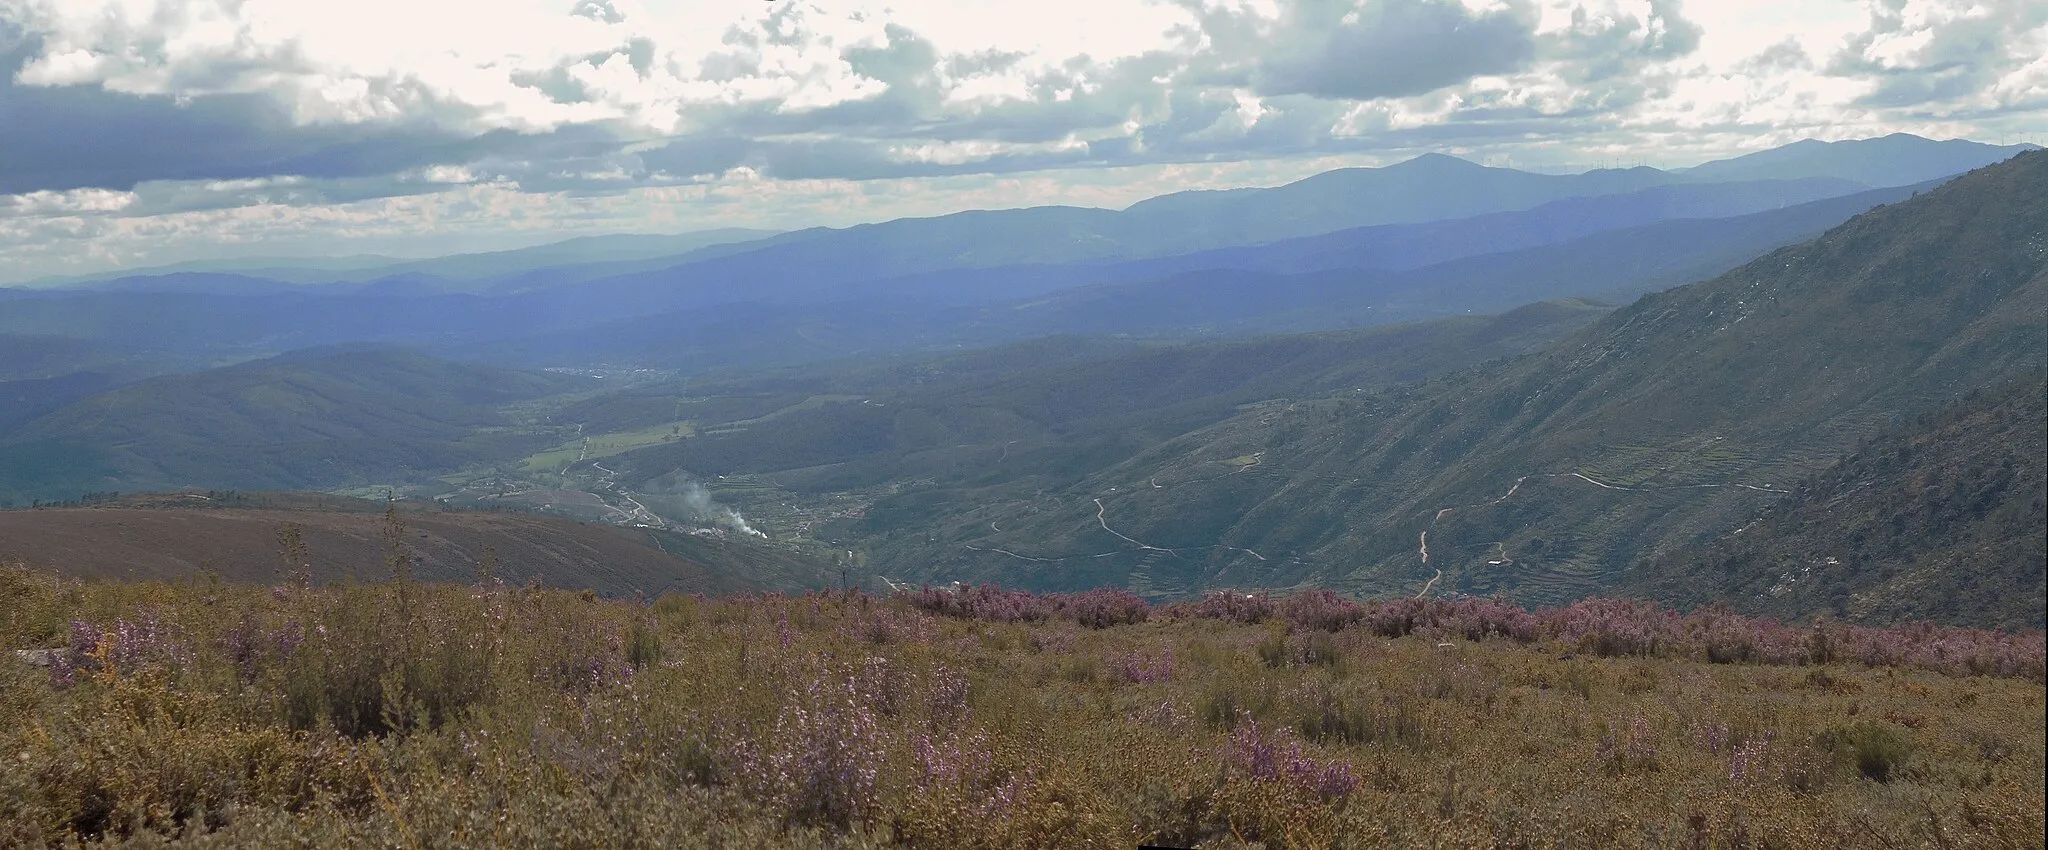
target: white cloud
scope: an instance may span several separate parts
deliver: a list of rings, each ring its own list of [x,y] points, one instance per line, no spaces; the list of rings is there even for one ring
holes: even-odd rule
[[[1538,162],[1633,156],[1672,165],[1798,139],[1902,131],[2037,135],[2048,121],[2048,4],[2024,0],[1466,0],[1041,0],[1025,4],[948,0],[356,0],[0,0],[0,60],[20,68],[0,89],[0,112],[27,117],[0,129],[0,215],[35,220],[42,236],[103,245],[208,239],[202,220],[246,242],[285,237],[229,214],[259,208],[306,240],[372,232],[349,211],[370,203],[403,234],[471,226],[427,199],[459,196],[529,220],[634,229],[728,222],[672,206],[762,209],[779,226],[798,226],[790,209],[836,221],[974,205],[984,186],[1029,187],[1019,204],[1062,199],[1058,181],[1125,181],[1114,196],[1178,188],[1153,176],[1199,166],[1247,180],[1307,162],[1361,163],[1433,149]],[[25,263],[31,249],[16,239],[0,258]]]
[[[135,193],[89,188],[64,191],[45,190],[8,196],[0,196],[0,216],[42,217],[72,215],[84,213],[114,213],[125,209],[136,203]]]

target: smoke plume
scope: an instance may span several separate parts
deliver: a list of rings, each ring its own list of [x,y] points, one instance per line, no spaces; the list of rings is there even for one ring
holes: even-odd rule
[[[736,510],[715,500],[702,484],[678,471],[650,480],[645,486],[647,492],[642,498],[643,502],[652,502],[657,512],[683,521],[712,524],[748,535],[765,539],[767,535],[755,528]]]

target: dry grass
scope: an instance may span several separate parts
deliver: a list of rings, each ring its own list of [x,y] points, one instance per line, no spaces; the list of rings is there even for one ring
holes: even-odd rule
[[[64,647],[51,669],[0,659],[0,847],[108,843],[252,846],[633,846],[1352,847],[2036,847],[2043,838],[2044,696],[2037,657],[2017,675],[1996,677],[1902,665],[1719,663],[1685,648],[1602,657],[1586,636],[1461,637],[1425,622],[1392,639],[1372,613],[1331,618],[1327,598],[1247,614],[1220,606],[1130,610],[1115,599],[1034,598],[1041,614],[1004,621],[932,612],[934,598],[833,595],[615,601],[565,591],[410,583],[278,588],[218,583],[81,583],[16,568],[0,570],[0,639],[14,647]],[[1899,641],[1954,641],[1954,633],[1925,628]],[[2038,634],[2015,644],[2038,656]]]

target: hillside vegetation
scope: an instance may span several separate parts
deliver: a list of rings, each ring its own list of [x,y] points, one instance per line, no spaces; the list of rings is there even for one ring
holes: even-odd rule
[[[858,374],[816,387],[873,392],[736,429],[712,428],[698,438],[621,457],[628,478],[661,476],[680,466],[696,474],[767,473],[840,465],[833,487],[867,486],[894,479],[914,479],[939,471],[918,457],[932,451],[950,455],[939,463],[972,480],[1002,480],[1034,466],[1024,458],[1102,440],[1135,447],[1227,417],[1242,404],[1304,394],[1374,391],[1416,381],[1491,359],[1514,356],[1547,344],[1606,311],[1584,301],[1536,305],[1496,317],[1471,317],[1385,328],[1128,350],[1071,362],[1023,354],[1037,346],[1019,346],[1017,358],[992,358],[1002,367],[962,369],[939,363],[931,376],[864,381]],[[997,457],[1017,452],[1020,465],[1007,467]]]
[[[1778,251],[1719,278],[1646,297],[1535,355],[1371,397],[1323,399],[1249,411],[1092,472],[1070,487],[933,526],[879,502],[874,512],[897,517],[878,550],[914,577],[992,579],[1060,589],[1119,583],[1183,595],[1217,583],[1281,587],[1314,584],[1380,592],[1415,592],[1442,570],[1440,589],[1541,601],[1578,598],[1610,585],[1623,567],[1722,535],[1898,418],[1937,410],[1973,390],[2048,369],[2048,253],[2041,247],[2048,230],[2048,153],[2033,152],[1852,220],[1812,242]]]
[[[1973,393],[1946,410],[1922,415],[1909,426],[1871,439],[1732,534],[1649,564],[1622,584],[1623,589],[1692,606],[1725,599],[1744,611],[1796,620],[1819,614],[1865,622],[1931,621],[2041,630],[2048,612],[2048,449],[2048,385],[2039,375]]]
[[[57,377],[0,381],[0,438],[41,416],[76,401],[113,388],[114,381],[110,375],[92,372],[78,372]]]
[[[306,352],[199,373],[154,378],[95,395],[39,417],[0,441],[0,499],[73,497],[82,492],[113,490],[167,490],[195,484],[213,489],[283,489],[403,480],[426,470],[450,469],[483,459],[523,453],[542,447],[547,439],[502,427],[514,424],[504,408],[511,403],[588,387],[587,379],[455,363],[391,349]]]
[[[1162,610],[1115,591],[1052,598],[986,588],[877,598],[858,593],[630,602],[491,583],[255,587],[214,582],[82,583],[13,568],[0,570],[0,642],[50,650],[0,661],[0,844],[37,846],[79,841],[213,846],[1000,847],[1499,847],[2034,847],[2043,831],[2042,637],[1949,629],[1783,628],[1718,612],[1685,616],[1605,599],[1535,614],[1492,602],[1401,601],[1363,605],[1322,592],[1281,599],[1229,596]]]

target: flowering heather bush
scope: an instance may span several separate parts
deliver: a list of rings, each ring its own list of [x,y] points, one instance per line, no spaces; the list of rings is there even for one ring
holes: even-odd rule
[[[1657,755],[1657,735],[1650,727],[1646,719],[1638,713],[1626,722],[1611,721],[1606,724],[1606,731],[1597,744],[1595,750],[1595,761],[1601,771],[1615,775],[1655,771],[1660,767]]]
[[[1431,623],[1467,640],[1477,641],[1497,637],[1524,643],[1534,642],[1540,634],[1541,624],[1537,617],[1521,607],[1500,599],[1474,599],[1455,602],[1443,600],[1424,600],[1432,606],[1427,619]]]
[[[1005,590],[993,585],[947,589],[924,588],[906,596],[910,604],[922,610],[954,617],[1004,623],[1040,621],[1057,618],[1068,619],[1087,627],[1100,629],[1118,625],[1143,622],[1150,617],[1150,606],[1141,598],[1127,591],[1114,589],[1099,589],[1076,594],[1037,594],[1026,591]]]
[[[1277,604],[1279,616],[1294,629],[1301,630],[1339,631],[1360,621],[1365,615],[1365,609],[1356,602],[1327,590],[1318,589],[1286,597]]]
[[[1205,595],[1198,603],[1177,605],[1169,610],[1174,617],[1217,620],[1241,624],[1255,624],[1265,621],[1274,615],[1275,608],[1270,595],[1233,592],[1215,592]]]
[[[1064,597],[1033,594],[1025,591],[1005,590],[993,585],[982,585],[977,587],[962,587],[954,589],[937,589],[926,587],[908,597],[911,604],[924,611],[948,616],[1004,623],[1041,621],[1056,616]]]
[[[1321,761],[1305,753],[1303,745],[1285,728],[1264,729],[1247,712],[1237,722],[1228,742],[1226,766],[1256,781],[1285,782],[1327,800],[1341,798],[1356,789],[1358,784],[1348,765],[1338,761]]]
[[[384,584],[269,589],[188,583],[81,583],[0,567],[0,641],[34,654],[0,660],[0,847],[190,843],[215,846],[1026,847],[1496,847],[2038,847],[2044,826],[2042,636],[1926,627],[1795,626],[1601,600],[1531,613],[1494,599],[1211,598],[1157,612],[1127,593],[1040,595],[987,587],[877,598],[859,592],[621,601],[531,587]]]
[[[1150,607],[1143,599],[1128,591],[1116,589],[1098,589],[1062,598],[1060,613],[1089,629],[1106,629],[1114,626],[1146,622],[1150,615]]]
[[[877,804],[879,770],[885,756],[882,728],[877,709],[872,670],[865,669],[843,676],[821,669],[813,673],[802,692],[788,699],[767,742],[741,749],[739,770],[755,795],[794,821],[843,827],[871,812]]]
[[[1558,609],[1550,609],[1539,613],[1543,633],[1598,656],[1657,656],[1678,645],[1682,631],[1679,614],[1649,602],[1615,599],[1589,599]]]
[[[1116,658],[1111,666],[1114,674],[1123,681],[1136,684],[1147,684],[1167,681],[1172,678],[1175,666],[1172,650],[1167,650],[1158,654],[1139,652],[1126,653]]]

